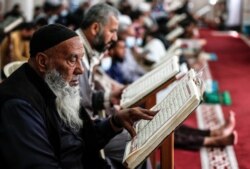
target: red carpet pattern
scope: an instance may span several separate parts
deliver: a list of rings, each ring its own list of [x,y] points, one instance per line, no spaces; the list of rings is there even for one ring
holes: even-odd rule
[[[250,143],[249,145],[250,139],[249,124],[250,118],[249,114],[250,92],[249,86],[250,82],[250,48],[248,44],[244,40],[241,35],[236,32],[229,32],[223,33],[214,31],[206,30],[201,30],[201,37],[207,40],[207,43],[204,49],[207,52],[212,52],[216,53],[218,57],[218,61],[214,62],[209,62],[209,67],[214,79],[218,81],[220,91],[229,90],[232,100],[232,105],[228,106],[222,106],[223,111],[225,115],[231,110],[235,111],[236,117],[236,129],[238,133],[238,144],[234,146],[239,168],[242,169],[250,169],[249,161]],[[250,41],[248,38],[248,42]]]
[[[232,146],[228,146],[224,148],[203,148],[200,150],[201,162],[202,169],[238,169],[238,166],[233,147]],[[198,126],[201,129],[214,129],[218,128],[224,124],[225,122],[221,106],[219,104],[215,105],[201,104],[196,110],[196,114]],[[207,63],[206,62],[201,71],[204,82],[208,82],[210,80],[212,80],[212,75],[211,75],[209,67]],[[207,83],[207,88],[209,88],[209,83]]]
[[[238,169],[238,166],[234,151],[233,146],[228,146],[224,148],[203,148],[200,150],[201,160],[202,169]],[[204,129],[211,128],[211,129],[220,127],[220,126],[224,124],[224,119],[221,107],[220,105],[210,105],[202,104],[197,108],[196,112],[198,124],[199,128]]]
[[[250,139],[249,124],[250,118],[249,114],[250,92],[249,86],[250,82],[250,43],[249,39],[244,39],[236,32],[218,32],[204,29],[200,31],[201,38],[202,38],[208,41],[204,48],[204,51],[214,53],[218,56],[218,60],[209,62],[210,71],[205,70],[208,68],[207,66],[203,72],[204,79],[212,79],[211,74],[213,75],[213,79],[217,81],[219,85],[219,91],[221,92],[226,90],[229,91],[232,99],[232,105],[228,106],[223,105],[216,108],[217,105],[211,105],[215,107],[213,111],[222,112],[219,114],[206,116],[206,122],[202,123],[204,127],[220,125],[224,123],[224,116],[228,116],[228,112],[232,110],[236,113],[236,130],[238,133],[238,144],[232,147],[228,147],[222,150],[218,149],[213,151],[212,156],[209,149],[202,149],[201,152],[205,151],[205,155],[194,151],[175,150],[175,169],[201,169],[201,167],[205,169],[215,168],[213,169],[221,168],[225,169],[229,168],[236,169],[238,168],[243,169],[249,169],[249,156],[250,148],[249,143]],[[199,121],[197,126],[198,119],[195,113],[185,121],[185,124],[195,127],[202,127]],[[232,153],[231,149],[236,152]],[[205,118],[201,116],[201,120]],[[223,151],[224,155],[220,155]]]

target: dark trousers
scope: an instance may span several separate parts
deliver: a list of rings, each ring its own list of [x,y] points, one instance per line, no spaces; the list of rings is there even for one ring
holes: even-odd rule
[[[180,127],[175,130],[175,137],[174,142],[175,148],[189,150],[199,150],[203,145],[205,137],[210,136],[210,130],[202,130],[194,128],[189,127],[185,125],[181,125]]]

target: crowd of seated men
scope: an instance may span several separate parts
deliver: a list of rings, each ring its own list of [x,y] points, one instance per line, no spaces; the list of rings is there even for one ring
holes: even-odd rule
[[[35,31],[48,25],[61,24],[76,32],[84,46],[84,55],[82,62],[84,69],[83,75],[80,78],[80,90],[83,97],[83,106],[93,122],[113,117],[116,112],[122,110],[119,106],[119,100],[122,94],[122,90],[145,74],[153,69],[162,62],[166,60],[166,56],[179,55],[180,64],[184,73],[192,66],[189,61],[190,58],[195,59],[200,58],[200,50],[196,50],[191,53],[180,51],[182,45],[172,50],[178,39],[190,39],[199,37],[197,23],[194,15],[189,12],[187,5],[188,1],[181,1],[177,6],[173,0],[171,3],[152,3],[142,2],[134,4],[127,0],[116,2],[106,1],[107,6],[100,6],[105,10],[111,11],[110,16],[104,17],[100,9],[89,2],[85,2],[73,8],[70,4],[60,3],[55,3],[47,1],[40,7],[35,7],[34,19],[32,23],[28,22],[24,22],[11,31],[7,33],[1,43],[0,55],[1,59],[2,80],[5,80],[17,68],[28,61],[31,56],[29,52],[33,50],[30,45],[31,38]],[[184,125],[180,126],[175,132],[175,147],[190,150],[197,150],[204,146],[223,146],[235,144],[237,137],[235,130],[235,118],[232,111],[226,124],[220,128],[213,130],[201,130]],[[119,130],[120,133],[113,137],[104,148],[105,158],[112,167],[117,169],[124,168],[122,164],[122,159],[126,143],[130,138],[131,131]],[[4,19],[10,16],[19,17],[23,17],[21,12],[17,5],[2,18]],[[146,160],[139,168],[151,168],[150,161]],[[119,121],[111,120],[117,128],[122,127]],[[181,19],[172,19],[181,15],[186,16]],[[12,69],[10,64],[16,65]],[[171,19],[172,24],[168,24]]]

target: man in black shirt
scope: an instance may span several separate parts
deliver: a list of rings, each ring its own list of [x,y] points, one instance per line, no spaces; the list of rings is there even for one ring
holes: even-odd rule
[[[82,66],[83,46],[79,38],[76,33],[63,26],[52,24],[41,28],[33,35],[30,45],[30,58],[28,63],[24,64],[0,85],[0,168],[17,169],[57,169],[62,168],[67,169],[96,169],[109,168],[105,162],[99,155],[99,150],[103,148],[111,138],[120,133],[123,127],[127,129],[133,138],[136,134],[132,124],[139,119],[152,119],[156,112],[154,112],[139,108],[135,108],[118,111],[111,117],[102,121],[94,122],[91,120],[81,104],[81,98],[79,92],[79,77],[84,71]]]

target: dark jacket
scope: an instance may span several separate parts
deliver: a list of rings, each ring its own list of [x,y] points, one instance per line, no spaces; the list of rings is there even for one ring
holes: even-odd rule
[[[56,110],[55,101],[56,97],[45,82],[36,73],[28,64],[24,64],[0,85],[0,168],[15,169],[53,169],[57,168],[74,169],[98,169],[107,168],[105,161],[100,158],[99,151],[111,138],[117,134],[112,129],[109,120],[101,121],[97,123],[92,122],[83,108],[81,114],[84,126],[79,132],[74,132],[61,121]]]

